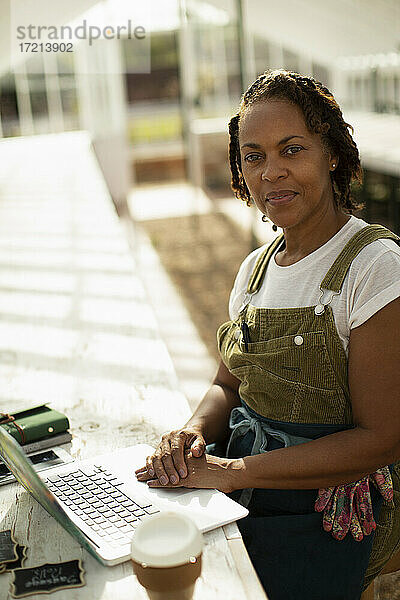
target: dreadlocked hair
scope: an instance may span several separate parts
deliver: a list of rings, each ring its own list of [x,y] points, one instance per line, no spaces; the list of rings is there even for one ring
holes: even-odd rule
[[[336,205],[351,214],[363,207],[351,197],[351,184],[355,182],[362,183],[362,171],[358,149],[349,131],[354,132],[353,127],[345,122],[339,106],[331,93],[323,84],[311,77],[301,75],[295,72],[280,69],[266,71],[258,77],[242,96],[238,113],[232,117],[229,123],[229,157],[231,173],[231,187],[236,197],[244,201],[250,206],[251,202],[251,197],[242,173],[239,143],[239,125],[240,119],[248,107],[258,102],[271,99],[287,101],[299,106],[303,112],[307,127],[312,132],[320,134],[325,148],[339,158],[337,167],[331,174],[332,186]]]

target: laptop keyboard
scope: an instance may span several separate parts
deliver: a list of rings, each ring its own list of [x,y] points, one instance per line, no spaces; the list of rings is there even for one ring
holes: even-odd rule
[[[137,498],[133,500],[123,493],[119,488],[125,484],[108,470],[100,466],[94,465],[88,465],[63,475],[51,475],[43,480],[51,492],[79,517],[106,542],[114,547],[118,547],[131,541],[132,535],[135,529],[141,521],[150,515],[159,512],[159,509],[144,499]]]

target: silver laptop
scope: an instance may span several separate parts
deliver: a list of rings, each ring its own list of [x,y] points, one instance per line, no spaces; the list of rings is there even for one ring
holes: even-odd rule
[[[247,509],[216,490],[178,488],[174,489],[150,489],[145,483],[137,481],[134,471],[144,465],[146,457],[154,452],[153,447],[143,444],[121,449],[89,460],[73,461],[37,473],[17,442],[0,426],[0,456],[15,477],[26,489],[81,545],[104,565],[111,566],[130,559],[130,541],[138,524],[152,514],[165,510],[174,511],[187,514],[197,525],[202,532],[210,530],[245,517],[248,513]]]

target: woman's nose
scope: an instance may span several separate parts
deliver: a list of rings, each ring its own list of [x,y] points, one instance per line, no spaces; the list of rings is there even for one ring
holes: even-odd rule
[[[261,173],[261,180],[267,180],[271,182],[275,181],[282,177],[287,177],[287,169],[283,168],[283,166],[279,165],[279,161],[273,161],[269,160],[265,165]]]

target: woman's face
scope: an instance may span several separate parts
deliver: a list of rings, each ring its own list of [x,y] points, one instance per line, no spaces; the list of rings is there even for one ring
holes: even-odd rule
[[[283,228],[292,228],[308,221],[318,221],[328,211],[334,213],[334,202],[330,171],[337,162],[324,147],[320,135],[308,131],[301,108],[286,101],[276,100],[259,101],[247,109],[240,119],[239,130],[239,141],[243,176],[252,197],[259,210],[266,215],[277,225]]]

